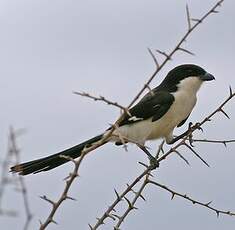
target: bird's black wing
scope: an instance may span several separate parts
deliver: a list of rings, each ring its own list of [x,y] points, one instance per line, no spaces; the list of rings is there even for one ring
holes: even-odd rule
[[[129,111],[131,115],[126,115],[122,122],[121,122],[119,126],[130,124],[151,118],[152,116],[152,121],[155,121],[159,119],[167,112],[174,101],[174,99],[173,95],[168,92],[164,91],[159,91],[161,92],[154,92],[154,94],[153,95],[149,93],[138,103],[129,110]]]

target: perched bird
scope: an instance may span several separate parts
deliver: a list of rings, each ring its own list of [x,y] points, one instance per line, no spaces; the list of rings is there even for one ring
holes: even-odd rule
[[[196,65],[190,64],[185,64],[176,67],[170,71],[160,85],[150,91],[135,105],[131,108],[112,135],[106,142],[115,142],[116,145],[120,145],[126,142],[130,142],[135,143],[147,153],[151,159],[150,153],[148,151],[144,146],[146,141],[160,138],[164,138],[169,145],[173,143],[180,138],[173,138],[173,132],[174,128],[182,126],[186,121],[195,105],[197,100],[197,92],[204,81],[210,81],[215,79],[214,76],[207,72],[202,68]],[[74,159],[80,156],[83,149],[86,147],[90,146],[100,140],[108,130],[107,129],[104,133],[63,151],[46,157],[20,164],[11,167],[11,171],[19,173],[21,175],[25,175],[33,173],[37,173],[50,170],[59,166],[69,161],[69,159],[64,159],[61,155],[67,156]]]

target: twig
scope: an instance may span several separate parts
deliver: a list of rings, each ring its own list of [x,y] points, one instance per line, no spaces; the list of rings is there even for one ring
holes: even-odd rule
[[[90,229],[94,230],[96,229],[103,224],[105,219],[109,217],[110,217],[110,213],[114,210],[116,206],[125,196],[127,194],[131,191],[132,191],[134,186],[145,176],[149,174],[151,170],[149,166],[148,168],[137,177],[134,180],[121,194],[119,194],[115,200],[108,208],[100,218],[97,218],[97,220],[96,224]]]
[[[135,206],[135,204],[139,198],[143,198],[141,199],[145,200],[145,197],[144,199],[142,193],[148,182],[149,175],[147,174],[145,179],[140,188],[138,191],[139,192],[134,192],[135,195],[131,202],[128,200],[127,199],[128,206],[126,210],[123,215],[118,218],[119,219],[117,223],[114,228],[115,229],[119,229],[119,228],[124,221],[125,219],[131,211],[137,209]],[[132,190],[131,190],[132,192],[134,191]]]
[[[220,210],[216,208],[211,206],[212,201],[205,203],[198,201],[188,196],[189,195],[179,193],[171,189],[166,186],[151,180],[147,180],[149,181],[147,182],[155,185],[171,193],[172,195],[172,199],[176,196],[180,197],[193,203],[194,204],[198,204],[198,205],[209,209],[215,212],[218,218],[220,214],[222,214],[231,216],[235,216],[235,213],[230,211],[228,211]]]
[[[54,223],[56,224],[58,223],[54,220],[54,216],[56,212],[64,200],[65,201],[66,199],[75,200],[67,195],[71,186],[73,182],[77,177],[78,175],[78,171],[79,167],[85,156],[85,150],[81,155],[81,157],[76,161],[73,160],[74,164],[74,169],[72,173],[66,178],[66,181],[64,190],[61,195],[57,201],[53,201],[44,196],[40,197],[52,205],[52,209],[47,218],[44,222],[40,222],[40,228],[38,229],[42,230],[46,229],[46,228],[50,223]]]
[[[5,210],[2,206],[3,197],[5,192],[6,186],[14,181],[9,180],[8,173],[9,166],[11,162],[12,154],[10,147],[10,141],[8,138],[8,148],[7,153],[4,159],[1,163],[2,167],[1,171],[0,186],[0,215],[4,215],[12,217],[16,217],[18,213],[14,210]]]
[[[192,139],[193,143],[194,142],[209,143],[222,144],[226,147],[227,147],[227,144],[230,143],[235,143],[235,139],[227,140],[216,140],[202,139]]]
[[[29,203],[28,194],[25,182],[23,177],[22,176],[18,176],[19,181],[23,198],[24,206],[26,215],[26,219],[24,227],[24,230],[25,230],[29,229],[29,225],[33,217],[31,212]],[[21,134],[22,130],[18,130],[18,132],[13,129],[13,127],[10,127],[10,135],[11,151],[14,156],[15,156],[16,160],[16,164],[18,164],[20,161],[20,152],[18,147],[17,146],[16,142],[17,134]]]
[[[122,111],[130,116],[131,116],[131,115],[127,108],[121,105],[116,102],[111,101],[102,96],[97,97],[84,92],[83,93],[79,92],[75,92],[77,91],[73,92],[74,94],[89,98],[94,100],[95,101],[102,101],[109,105],[112,105],[122,110]]]

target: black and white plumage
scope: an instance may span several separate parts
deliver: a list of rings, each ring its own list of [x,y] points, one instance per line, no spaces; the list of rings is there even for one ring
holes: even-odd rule
[[[114,142],[118,145],[123,143],[123,140],[136,143],[140,145],[144,145],[146,141],[161,138],[165,138],[167,143],[169,144],[173,142],[173,131],[175,127],[182,126],[186,121],[195,106],[197,99],[197,92],[204,81],[209,81],[214,79],[213,75],[209,74],[202,68],[196,65],[188,64],[184,64],[176,67],[168,73],[166,77],[161,84],[148,93],[134,106],[129,110],[131,115],[126,115],[118,127],[108,141]],[[81,152],[84,148],[93,144],[101,139],[105,133],[99,135],[73,147],[50,156],[27,162],[11,167],[11,172],[17,172],[22,175],[47,171],[70,161],[59,156],[63,155],[68,156],[71,158],[76,158],[80,156]],[[121,135],[122,140],[119,139]]]

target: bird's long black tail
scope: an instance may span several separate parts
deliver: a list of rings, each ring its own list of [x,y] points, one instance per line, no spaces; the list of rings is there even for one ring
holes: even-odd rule
[[[74,159],[80,156],[82,151],[85,147],[89,147],[92,144],[102,139],[103,135],[104,134],[101,134],[75,146],[55,154],[42,158],[24,163],[16,165],[12,167],[11,168],[11,172],[15,172],[20,174],[21,175],[25,175],[33,173],[33,174],[38,173],[43,171],[47,171],[57,167],[69,161],[69,159],[64,159],[66,158],[61,157],[61,155],[67,156]]]

